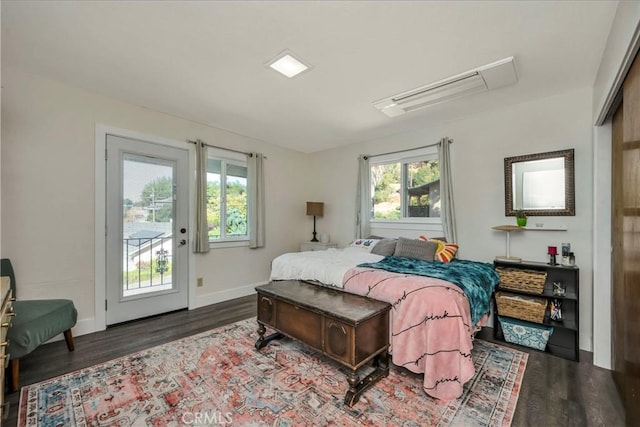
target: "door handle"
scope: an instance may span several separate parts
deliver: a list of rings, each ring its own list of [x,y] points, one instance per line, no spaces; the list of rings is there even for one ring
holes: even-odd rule
[[[183,246],[187,243],[185,239],[182,239],[181,241],[180,239],[179,246]]]

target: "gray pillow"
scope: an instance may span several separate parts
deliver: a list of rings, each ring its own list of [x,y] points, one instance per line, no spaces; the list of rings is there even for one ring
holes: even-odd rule
[[[437,243],[425,241],[418,239],[409,239],[401,237],[398,240],[394,254],[396,256],[418,259],[428,261],[434,261],[436,251],[438,247]]]
[[[371,253],[382,256],[390,256],[394,255],[396,248],[397,239],[389,238],[383,238],[371,249]]]

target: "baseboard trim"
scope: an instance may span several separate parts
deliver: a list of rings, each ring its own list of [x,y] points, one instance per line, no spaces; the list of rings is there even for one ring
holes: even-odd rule
[[[188,309],[200,308],[205,306],[230,300],[255,294],[255,287],[269,282],[263,282],[226,290],[211,293],[199,296],[196,299],[196,305]],[[96,327],[95,317],[93,318],[79,319],[76,324],[72,329],[73,336],[76,337],[100,331]],[[60,334],[47,341],[47,343],[59,341],[64,339],[64,334]]]
[[[190,308],[198,308],[230,300],[255,294],[255,287],[267,283],[266,281],[261,283],[258,283],[220,291],[198,296],[196,299],[196,306]]]
[[[77,321],[75,326],[72,329],[72,333],[74,337],[75,337],[95,332],[97,331],[95,327],[95,318],[90,318],[88,319],[81,319]],[[64,339],[64,334],[59,334],[47,341],[46,343],[56,342]]]

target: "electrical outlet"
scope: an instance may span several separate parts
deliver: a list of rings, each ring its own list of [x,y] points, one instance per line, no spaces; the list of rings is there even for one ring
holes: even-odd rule
[[[197,287],[203,287],[203,279],[204,278],[201,277],[197,278]]]

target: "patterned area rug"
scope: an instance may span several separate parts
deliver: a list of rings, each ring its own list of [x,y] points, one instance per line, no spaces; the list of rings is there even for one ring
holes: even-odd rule
[[[359,402],[350,408],[342,404],[347,386],[344,367],[289,339],[273,341],[259,352],[253,348],[257,337],[255,319],[249,319],[25,387],[21,391],[18,426],[125,426],[232,425],[273,426],[314,425],[429,426],[475,425],[508,426],[512,420],[527,359],[526,353],[479,340],[475,340],[473,354],[477,374],[465,385],[463,397],[447,402],[432,399],[423,392],[421,376],[392,365],[389,375],[364,393]]]

